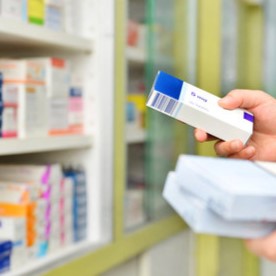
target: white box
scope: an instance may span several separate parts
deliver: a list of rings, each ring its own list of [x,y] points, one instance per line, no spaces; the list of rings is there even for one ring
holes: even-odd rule
[[[246,160],[231,159],[214,157],[208,157],[188,155],[181,155],[178,159],[175,172],[177,180],[180,186],[196,196],[207,202],[209,207],[218,214],[227,219],[244,220],[261,220],[276,221],[276,176],[261,167],[252,161]]]
[[[19,133],[18,132],[18,108],[16,107],[12,107],[6,106],[3,108],[2,119],[2,127],[1,125],[2,138],[5,138],[18,137]]]
[[[26,245],[26,221],[25,217],[0,217],[0,239],[3,240],[10,240],[14,242],[17,242],[22,241],[22,245]]]
[[[35,187],[39,187],[41,194],[41,196],[47,205],[44,209],[46,214],[48,213],[48,206],[54,196],[55,197],[59,192],[60,190],[60,183],[62,180],[62,169],[59,164],[47,165],[27,165],[19,164],[11,165],[0,164],[0,173],[2,181],[22,181],[30,183],[30,185],[35,185]]]
[[[147,106],[152,108],[174,118],[194,127],[202,129],[208,133],[220,139],[227,141],[235,139],[240,139],[245,144],[252,134],[253,130],[253,124],[254,118],[252,114],[247,111],[242,109],[228,110],[224,109],[218,105],[218,101],[220,98],[212,94],[187,83],[164,72],[159,71],[157,75],[147,102]]]
[[[22,11],[24,7],[24,2],[21,0],[0,0],[0,15],[3,17],[11,19],[19,20],[23,20],[23,15]]]
[[[5,132],[17,131],[19,138],[34,137],[42,137],[47,135],[48,125],[48,114],[46,92],[44,86],[31,83],[21,84],[11,83],[7,83],[3,85],[4,108],[4,114],[6,111],[6,109],[9,108],[8,110],[13,110],[8,104],[6,108],[6,104],[5,97],[12,91],[17,93],[17,98],[15,103],[17,106],[17,110],[16,114],[6,114],[3,118],[4,131],[3,136],[5,137]],[[10,118],[15,118],[14,120]]]
[[[12,270],[15,269],[20,268],[25,265],[30,261],[29,256],[30,258],[29,248],[24,247],[26,246],[17,245],[13,247],[11,257],[11,265],[10,265]]]
[[[43,68],[38,62],[25,60],[1,59],[0,62],[0,70],[3,74],[3,78],[4,80],[2,92],[4,110],[3,113],[3,137],[9,137],[18,135],[20,138],[45,136],[47,134],[48,124],[48,104],[46,96],[45,85],[43,81],[44,71],[43,73]]]
[[[145,190],[143,189],[128,189],[125,194],[124,202],[125,206],[125,227],[128,228],[134,227],[141,224],[146,222],[146,215],[144,205],[145,207]],[[84,208],[78,207],[78,214],[86,214],[80,209],[86,209],[86,207],[84,204]]]
[[[62,134],[62,130],[66,134],[69,130],[69,97],[64,97],[66,98],[50,98],[49,101],[49,133],[54,135],[55,134]]]
[[[33,62],[40,65],[44,73],[41,80],[45,83],[46,87],[47,95],[49,97],[64,98],[69,97],[70,78],[69,71],[69,65],[68,61],[62,58],[48,57],[40,57],[36,58],[32,58],[28,59],[28,62]]]
[[[173,171],[168,174],[163,194],[164,197],[174,209],[187,223],[196,233],[213,234],[221,236],[244,238],[258,238],[267,235],[275,230],[276,224],[275,222],[237,221],[231,220],[227,220],[221,217],[208,208],[208,204],[206,201],[199,198],[181,188],[181,187],[176,180],[177,176]]]
[[[44,81],[45,77],[45,72],[43,66],[38,62],[34,59],[26,60],[20,59],[22,60],[14,59],[0,59],[0,70],[3,74],[4,84],[7,83],[20,83],[33,82],[38,83],[38,82],[42,83]]]
[[[97,1],[93,0],[84,0],[80,1],[70,0],[65,0],[65,31],[71,34],[88,38],[92,38],[95,33],[96,20],[97,12]],[[105,24],[105,22],[102,23]]]
[[[45,26],[51,29],[53,29],[57,31],[61,31],[64,30],[64,23],[65,25],[64,19],[65,21],[64,17],[65,11],[64,12],[65,6],[64,1],[48,0],[46,0],[45,5]]]
[[[0,202],[3,203],[20,204],[24,204],[28,203],[32,201],[37,201],[40,195],[40,191],[38,186],[32,185],[28,183],[18,182],[4,182],[0,181]]]
[[[59,190],[61,178],[62,180],[62,170],[61,165],[57,164],[45,165],[11,164],[0,164],[0,175],[2,180],[7,181],[18,181],[29,182],[38,184],[48,186],[56,185]]]

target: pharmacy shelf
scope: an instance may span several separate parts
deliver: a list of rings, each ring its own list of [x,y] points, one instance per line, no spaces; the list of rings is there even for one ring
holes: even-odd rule
[[[126,140],[127,144],[131,144],[144,143],[146,140],[146,131],[143,129],[132,127],[127,127],[126,136]]]
[[[100,275],[114,267],[127,261],[132,257],[138,255],[146,250],[150,247],[182,231],[187,227],[181,219],[175,215],[158,220],[153,223],[148,224],[136,231],[126,234],[121,240],[115,240],[111,243],[83,256],[80,256],[72,262],[68,262],[63,266],[57,267],[43,275],[48,276],[58,276],[62,275],[71,276],[79,275],[83,276]],[[31,276],[29,273],[25,276]]]
[[[88,39],[80,37],[75,35],[67,34],[63,32],[54,31],[45,27],[14,20],[0,18],[0,39],[1,49],[10,46],[14,48],[18,45],[21,49],[25,47],[26,48],[34,48],[40,47],[41,49],[66,50],[72,52],[81,52],[88,53],[92,51],[93,47],[93,40]]]
[[[144,64],[146,60],[145,51],[142,49],[141,49],[134,47],[127,47],[126,52],[127,60],[132,63],[140,64]]]
[[[75,149],[80,148],[91,147],[93,142],[93,137],[89,135],[67,135],[69,136],[46,137],[37,138],[19,139],[10,138],[0,140],[0,156],[19,154],[51,151],[69,149]]]
[[[21,267],[10,271],[4,274],[6,276],[39,275],[57,266],[68,262],[86,254],[90,253],[103,246],[103,244],[95,244],[90,242],[84,241],[86,242],[82,242],[75,244],[73,244],[65,248],[63,248],[54,253],[49,254],[49,255],[36,260],[34,260]]]

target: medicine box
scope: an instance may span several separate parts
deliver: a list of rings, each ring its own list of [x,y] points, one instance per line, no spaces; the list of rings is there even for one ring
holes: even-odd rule
[[[63,1],[56,1],[50,0],[52,1],[46,0],[45,13],[45,27],[52,29],[56,31],[63,31],[64,29],[64,5]]]
[[[26,244],[26,239],[27,235],[26,230],[27,230],[26,225],[26,218],[24,217],[4,217],[0,216],[0,240],[5,240],[5,239],[13,241],[13,242],[18,241],[22,241],[23,244]]]
[[[221,236],[244,238],[258,238],[267,235],[273,231],[276,226],[276,222],[252,221],[244,221],[226,220],[211,210],[209,209],[208,202],[201,198],[194,195],[181,187],[178,182],[176,174],[174,172],[170,172],[167,177],[163,193],[164,197],[174,209],[196,233],[213,234]]]
[[[39,57],[35,58],[29,58],[28,61],[33,62],[37,64],[41,67],[43,71],[42,80],[46,85],[47,97],[65,98],[66,96],[68,99],[69,93],[69,65],[68,61],[62,58],[50,57]]]
[[[8,0],[10,1],[4,0],[0,0],[0,16],[6,18],[16,20],[23,20],[23,16],[22,12],[24,3],[24,1],[20,0]]]
[[[275,212],[276,206],[276,176],[271,173],[252,161],[246,160],[231,159],[216,157],[209,157],[190,155],[181,155],[178,159],[175,171],[177,180],[180,186],[189,192],[208,203],[209,208],[226,219],[237,220],[256,220],[261,221],[265,220],[272,221],[276,221],[276,216]]]
[[[228,110],[224,109],[218,105],[218,101],[220,98],[214,95],[196,87],[181,80],[164,72],[160,71],[157,74],[147,102],[147,106],[187,124],[193,127],[203,129],[208,133],[222,140],[229,141],[227,140],[239,139],[245,144],[252,134],[254,117],[250,112],[242,109]]]
[[[43,67],[38,62],[26,60],[2,59],[0,61],[0,70],[3,74],[3,86],[2,93],[3,107],[2,130],[2,137],[12,137],[19,136],[20,138],[44,136],[47,134],[48,122],[48,115],[45,85],[43,81]]]
[[[28,21],[31,23],[39,25],[43,25],[45,20],[45,1],[37,0],[28,0],[27,13],[28,11]]]
[[[69,114],[68,119],[69,129],[71,133],[83,133],[84,129],[84,109],[83,92],[81,87],[72,87],[70,88],[69,107]]]
[[[13,182],[1,182],[0,180],[0,202],[3,203],[24,204],[26,204],[37,199],[38,197],[38,191],[35,191],[32,187],[32,186],[25,183]],[[35,197],[35,193],[37,194],[36,199]]]
[[[69,65],[68,61],[62,58],[48,57],[41,57],[29,59],[29,61],[37,62],[43,69],[44,73],[43,78],[46,88],[47,101],[46,106],[48,106],[48,134],[52,135],[71,134],[69,130],[69,104],[70,82]]]

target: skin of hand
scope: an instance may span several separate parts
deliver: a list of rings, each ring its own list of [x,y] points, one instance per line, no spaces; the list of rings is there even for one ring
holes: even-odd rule
[[[263,91],[255,90],[232,90],[223,98],[219,100],[218,104],[222,107],[229,110],[240,108],[246,109],[254,115],[254,126],[253,133],[245,146],[240,140],[224,141],[218,140],[215,144],[214,148],[217,155],[227,157],[252,160],[272,161],[276,161],[276,99]],[[197,141],[202,142],[210,140],[215,140],[216,138],[210,136],[203,130],[195,128],[194,135]]]
[[[262,238],[245,240],[245,244],[248,249],[256,255],[260,257],[262,257],[270,261],[275,262],[276,262],[276,230],[269,235]]]
[[[227,142],[219,140],[215,143],[215,150],[217,155],[235,158],[253,160],[276,161],[276,99],[262,91],[254,90],[233,90],[220,100],[219,101],[219,105],[224,108],[231,110],[237,108],[243,108],[254,114],[254,126],[253,133],[246,145],[243,145],[241,141],[237,140],[229,141]],[[276,231],[275,231],[267,236],[262,238],[245,240],[245,244],[249,250],[258,256],[265,258],[276,263]],[[195,138],[200,142],[217,139],[207,134],[205,131],[199,129],[195,129]]]

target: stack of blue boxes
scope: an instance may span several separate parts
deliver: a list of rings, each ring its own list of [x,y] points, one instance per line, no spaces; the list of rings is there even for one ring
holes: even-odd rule
[[[11,259],[12,249],[12,242],[10,241],[0,241],[0,274],[1,274],[10,270]]]
[[[73,228],[74,240],[75,242],[80,241],[85,239],[87,235],[87,197],[86,182],[86,178],[84,170],[80,168],[78,169],[74,169],[70,168],[65,170],[65,175],[66,177],[70,177],[73,181],[73,204],[72,208],[73,216]]]

